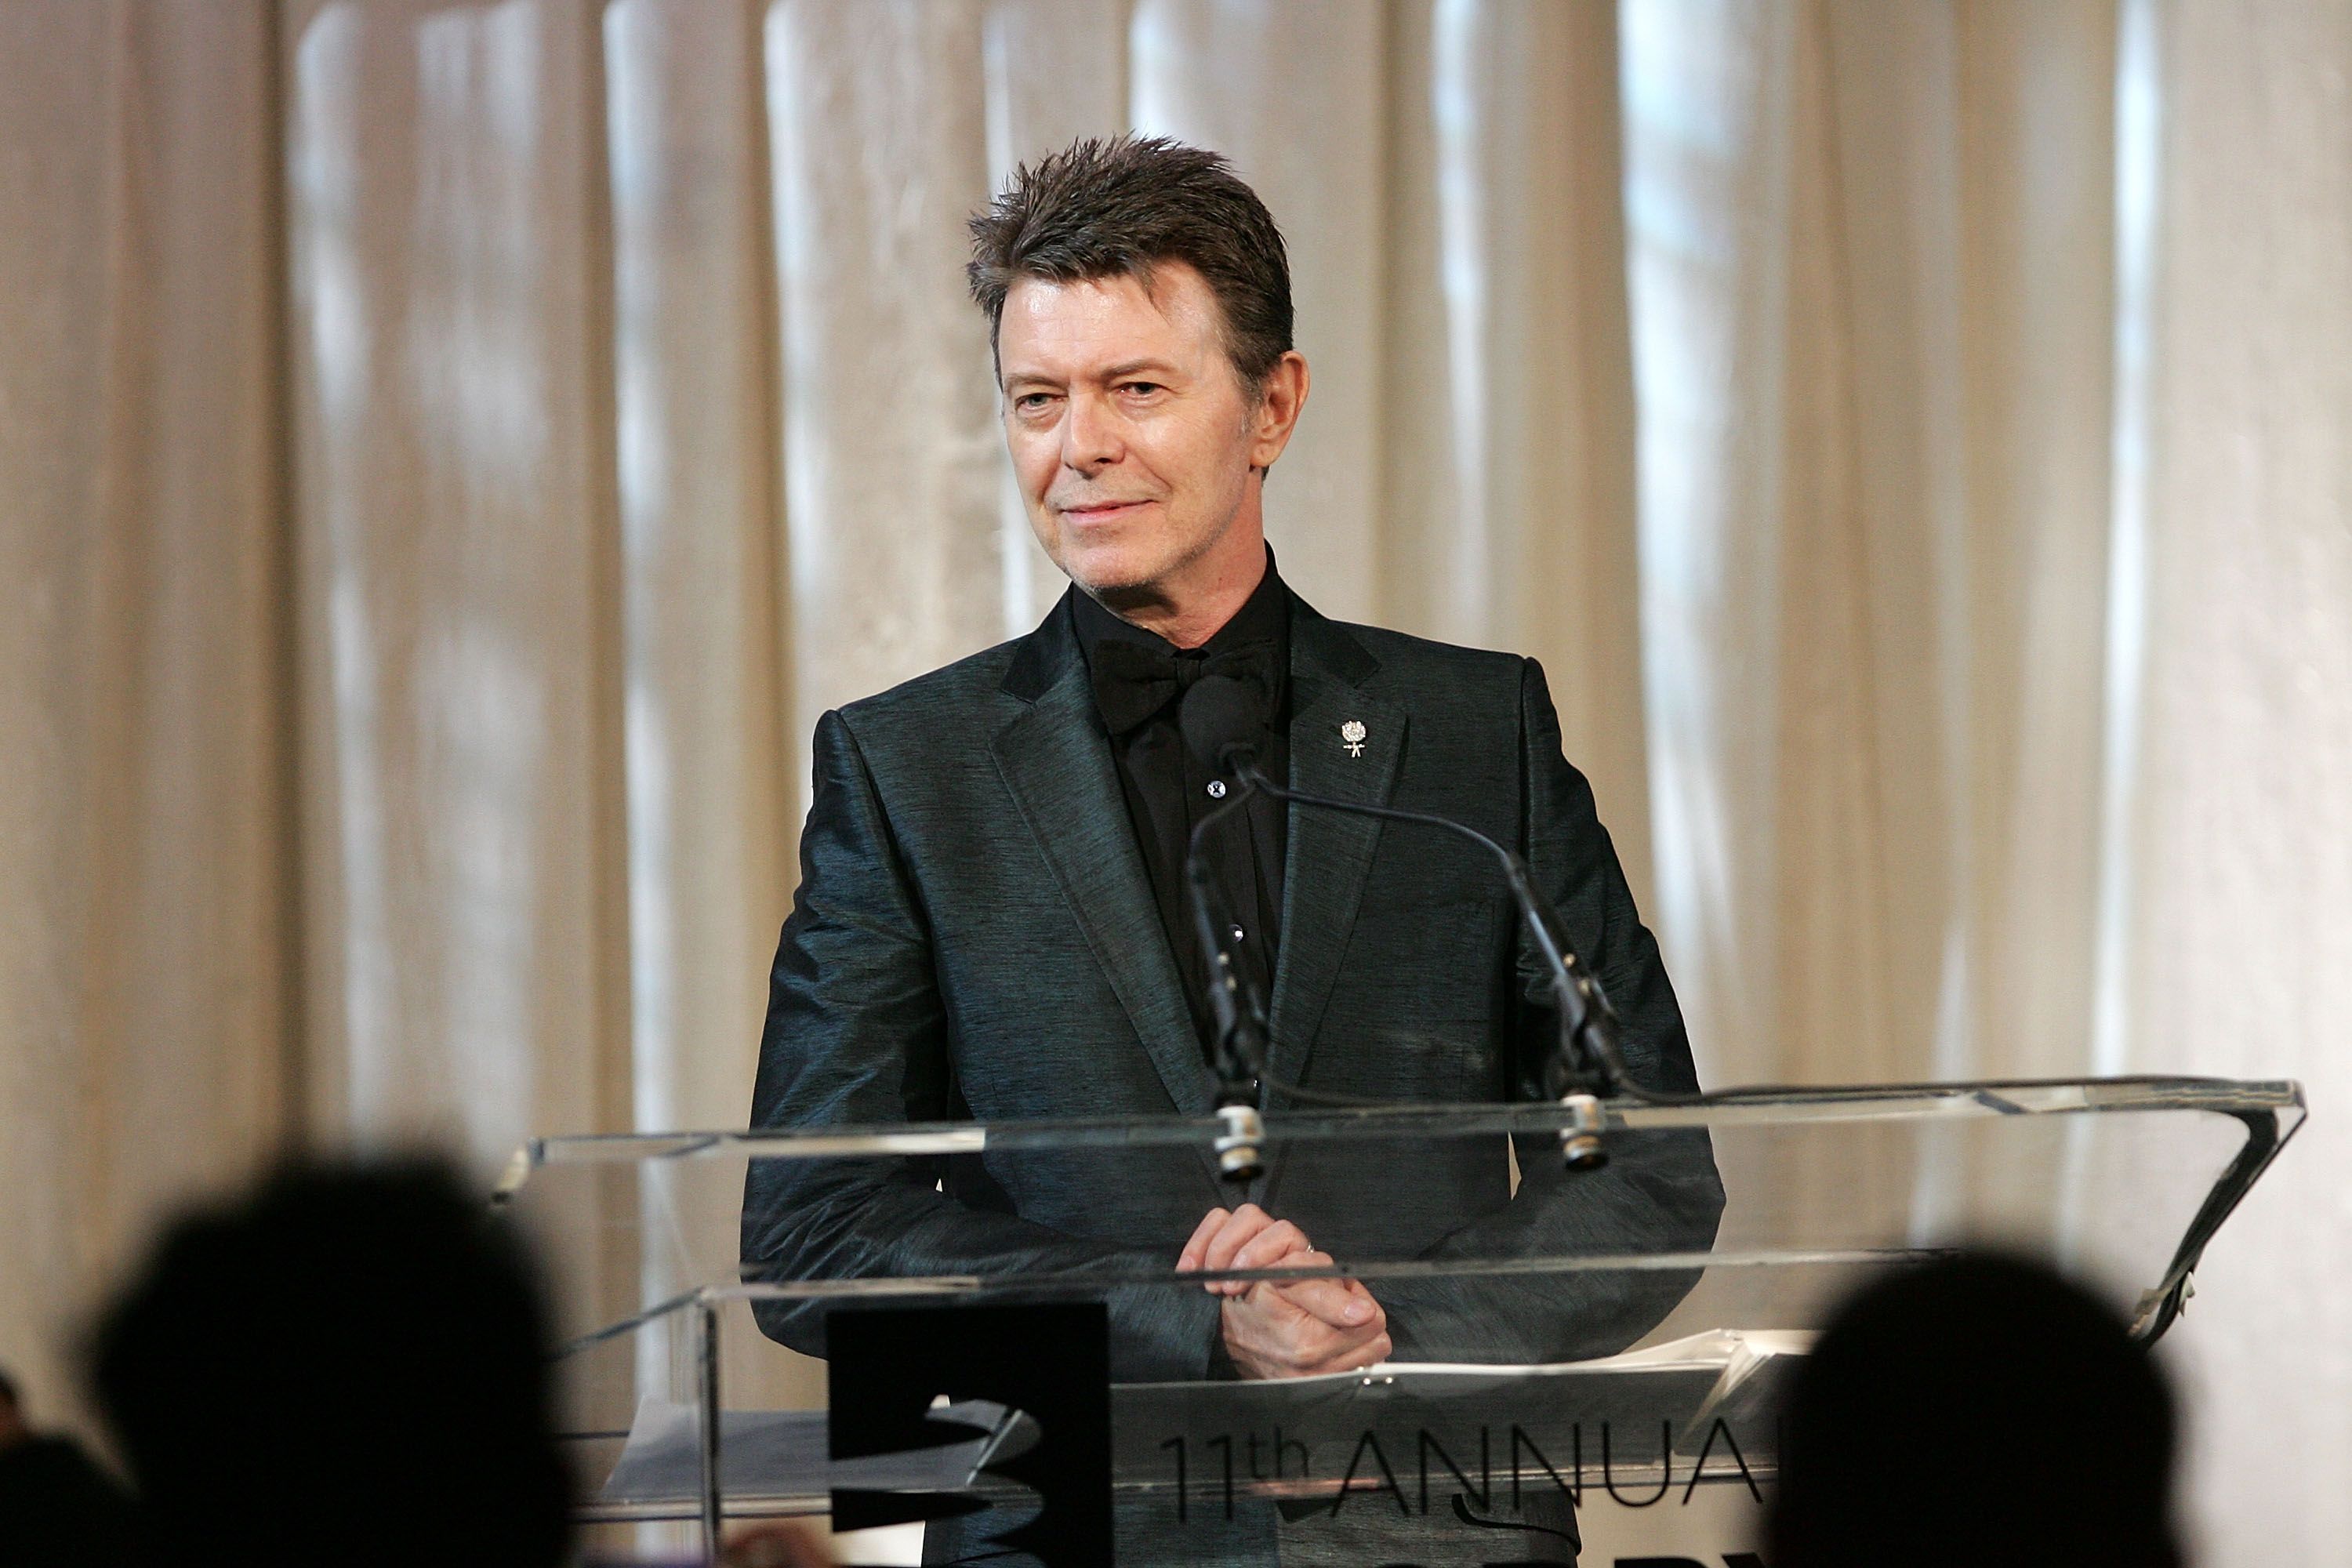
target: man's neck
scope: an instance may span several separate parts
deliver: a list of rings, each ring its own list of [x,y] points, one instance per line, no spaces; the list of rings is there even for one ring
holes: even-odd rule
[[[1160,584],[1124,593],[1095,595],[1097,603],[1129,624],[1157,635],[1181,650],[1205,646],[1246,605],[1266,575],[1269,562],[1261,534],[1252,552],[1212,567],[1199,579],[1172,591]]]

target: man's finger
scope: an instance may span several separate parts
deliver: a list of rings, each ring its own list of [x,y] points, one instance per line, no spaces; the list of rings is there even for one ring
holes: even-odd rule
[[[1295,1255],[1310,1251],[1312,1246],[1294,1223],[1285,1220],[1271,1224],[1235,1250],[1225,1267],[1233,1268],[1272,1268],[1290,1261]]]
[[[1375,1321],[1379,1310],[1368,1298],[1348,1291],[1343,1281],[1332,1279],[1287,1281],[1273,1287],[1281,1298],[1330,1329],[1346,1331],[1360,1329]]]
[[[1369,1337],[1385,1330],[1385,1317],[1378,1303],[1355,1281],[1333,1279],[1259,1281],[1252,1284],[1245,1303],[1269,1321],[1289,1324],[1289,1331],[1311,1338],[1329,1338],[1343,1342]],[[1282,1267],[1328,1267],[1329,1259],[1324,1255],[1302,1252],[1283,1259]]]
[[[1311,1247],[1307,1238],[1294,1223],[1285,1220],[1272,1221],[1234,1250],[1232,1257],[1220,1267],[1231,1269],[1269,1268],[1280,1266]],[[1241,1294],[1251,1289],[1251,1281],[1226,1281],[1223,1287],[1229,1294]],[[1214,1255],[1217,1249],[1213,1242],[1211,1255]]]
[[[1175,1267],[1178,1272],[1196,1271],[1201,1268],[1209,1242],[1230,1219],[1229,1212],[1221,1206],[1208,1211],[1183,1247]]]
[[[1207,1245],[1202,1262],[1204,1269],[1223,1270],[1233,1267],[1232,1259],[1244,1246],[1275,1223],[1269,1215],[1254,1204],[1244,1204],[1235,1210]],[[1225,1294],[1236,1294],[1244,1287],[1233,1282],[1220,1282],[1211,1287]]]
[[[1381,1321],[1381,1313],[1377,1304],[1357,1281],[1333,1278],[1264,1282],[1283,1300],[1332,1329],[1343,1331],[1359,1330]],[[1329,1267],[1333,1261],[1328,1254],[1309,1250],[1283,1258],[1278,1266],[1305,1268]]]
[[[1356,1329],[1372,1321],[1380,1316],[1377,1305],[1360,1285],[1351,1280],[1325,1279],[1273,1282],[1286,1300],[1334,1329]],[[1334,1261],[1328,1255],[1312,1248],[1293,1224],[1278,1221],[1239,1249],[1230,1266],[1235,1269],[1256,1268],[1330,1267]]]

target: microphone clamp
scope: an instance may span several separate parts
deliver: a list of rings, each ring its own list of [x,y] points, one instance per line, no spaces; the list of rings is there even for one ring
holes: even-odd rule
[[[1258,1108],[1244,1100],[1220,1104],[1215,1113],[1222,1130],[1213,1142],[1219,1174],[1224,1181],[1238,1184],[1255,1181],[1265,1173],[1261,1146],[1265,1133]]]
[[[1571,1113],[1571,1123],[1559,1132],[1564,1167],[1572,1173],[1601,1169],[1607,1163],[1607,1154],[1601,1139],[1605,1121],[1599,1100],[1590,1092],[1577,1092],[1563,1096],[1560,1104]]]

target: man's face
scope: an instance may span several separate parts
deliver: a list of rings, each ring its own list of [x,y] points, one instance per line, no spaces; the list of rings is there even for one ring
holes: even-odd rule
[[[1268,398],[1253,396],[1227,355],[1219,303],[1198,270],[1180,261],[1158,266],[1149,288],[1134,278],[1115,277],[1066,284],[1024,277],[1013,284],[1001,316],[999,351],[1008,447],[1033,526],[1048,556],[1080,586],[1113,605],[1180,602],[1191,583],[1231,572],[1245,553],[1254,574],[1262,554],[1257,468],[1270,464],[1286,441],[1297,402],[1268,417]]]

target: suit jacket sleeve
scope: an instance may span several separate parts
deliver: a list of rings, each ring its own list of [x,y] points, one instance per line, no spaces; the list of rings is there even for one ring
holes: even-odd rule
[[[827,712],[814,731],[814,796],[801,844],[802,880],[776,955],[751,1121],[756,1129],[947,1120],[955,1113],[946,1015],[922,909],[898,855],[870,770],[842,715]],[[747,1279],[798,1280],[1029,1272],[1129,1274],[1168,1269],[1174,1258],[1076,1238],[1005,1212],[972,1208],[941,1191],[942,1159],[802,1159],[754,1160],[747,1177],[741,1242]],[[1205,1373],[1217,1329],[1216,1304],[1203,1291],[1107,1285],[1114,1375],[1127,1381],[1200,1378]],[[824,1354],[824,1302],[761,1301],[755,1308],[768,1334],[805,1353]]]
[[[1626,1067],[1638,1082],[1658,1090],[1694,1091],[1698,1085],[1685,1026],[1655,942],[1641,919],[1586,779],[1564,759],[1556,715],[1538,664],[1527,660],[1521,680],[1522,849],[1538,887],[1559,912],[1568,942],[1593,973],[1621,1017]],[[1623,1253],[1704,1252],[1711,1247],[1725,1200],[1704,1130],[1609,1134],[1610,1164],[1599,1173],[1565,1173],[1554,1138],[1517,1139],[1520,1187],[1510,1204],[1449,1234],[1423,1257],[1492,1259]],[[1547,1363],[1616,1352],[1660,1322],[1697,1280],[1696,1270],[1615,1271],[1401,1282],[1381,1290],[1400,1357]],[[1557,1015],[1538,952],[1522,930],[1517,946],[1512,1029],[1519,1094],[1538,1096],[1557,1039]]]

